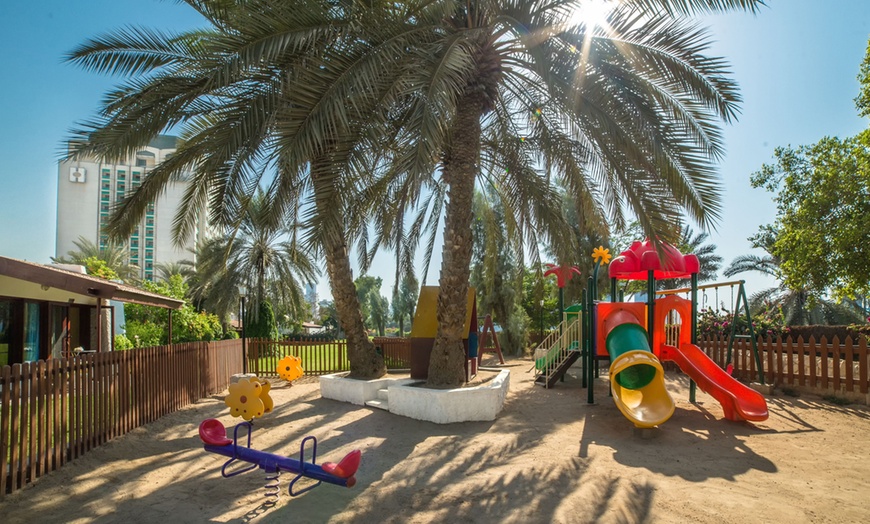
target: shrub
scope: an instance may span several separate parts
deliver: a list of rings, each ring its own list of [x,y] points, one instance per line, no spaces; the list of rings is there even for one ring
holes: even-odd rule
[[[704,337],[719,336],[730,336],[733,322],[735,323],[735,334],[745,335],[749,334],[749,326],[745,315],[739,313],[735,319],[732,313],[725,309],[714,310],[708,307],[700,311],[698,318],[698,327],[700,336]],[[752,326],[756,336],[771,337],[778,337],[789,333],[789,328],[785,326],[782,308],[778,305],[766,301],[757,313],[752,314]]]
[[[130,340],[125,334],[119,334],[114,336],[114,351],[123,351],[131,349],[135,346],[133,344]]]

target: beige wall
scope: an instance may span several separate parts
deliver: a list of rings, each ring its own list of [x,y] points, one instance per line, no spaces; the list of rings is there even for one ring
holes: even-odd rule
[[[64,303],[69,303],[69,299],[74,299],[75,304],[96,305],[98,300],[94,297],[72,293],[54,288],[43,290],[41,285],[34,283],[0,275],[0,296],[30,299],[34,300]]]

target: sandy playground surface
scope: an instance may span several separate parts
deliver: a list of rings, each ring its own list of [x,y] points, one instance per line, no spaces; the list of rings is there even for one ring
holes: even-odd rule
[[[219,475],[224,458],[204,451],[197,434],[199,421],[213,416],[229,426],[234,423],[219,394],[116,439],[0,502],[0,521],[5,523],[96,522],[313,522],[361,523],[488,522],[502,523],[665,522],[717,523],[812,522],[867,522],[870,518],[870,409],[862,406],[838,406],[813,396],[790,397],[779,394],[768,397],[771,418],[756,425],[724,421],[719,403],[699,390],[697,405],[689,404],[686,376],[669,371],[668,386],[677,402],[677,413],[651,439],[640,438],[608,398],[606,377],[596,380],[596,404],[589,406],[576,373],[551,391],[533,385],[528,361],[509,361],[512,372],[510,394],[497,421],[438,425],[321,398],[316,379],[306,378],[291,387],[275,384],[276,411],[257,423],[252,447],[294,457],[304,436],[318,437],[318,462],[338,460],[354,448],[364,453],[354,489],[325,485],[292,499],[285,491],[292,475],[283,473],[281,500],[273,507],[263,506],[264,473],[258,469],[226,480]]]

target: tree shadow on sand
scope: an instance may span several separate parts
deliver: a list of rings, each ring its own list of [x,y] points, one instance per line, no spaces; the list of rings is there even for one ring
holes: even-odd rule
[[[672,417],[658,428],[640,432],[622,415],[607,395],[607,380],[596,382],[596,405],[584,404],[583,427],[580,443],[579,456],[588,458],[592,445],[612,449],[614,461],[629,467],[641,468],[668,476],[677,476],[692,482],[702,482],[711,478],[734,480],[737,476],[752,470],[775,473],[778,469],[773,462],[755,452],[749,444],[753,436],[773,432],[769,429],[744,422],[733,422],[723,419],[717,404],[716,415],[705,407],[716,402],[704,401],[692,405],[674,395],[678,407]],[[688,380],[683,376],[669,377],[668,387],[685,395]],[[815,431],[813,427],[806,427],[805,431]]]

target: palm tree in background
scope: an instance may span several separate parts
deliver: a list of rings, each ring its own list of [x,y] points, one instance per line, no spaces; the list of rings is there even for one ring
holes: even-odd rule
[[[52,262],[59,264],[71,264],[88,266],[88,259],[95,259],[103,261],[107,267],[116,273],[120,279],[126,282],[133,282],[139,279],[139,267],[129,264],[129,253],[124,244],[111,240],[102,248],[82,236],[73,242],[77,249],[68,251],[65,256],[57,257],[51,257]]]
[[[765,303],[771,303],[782,308],[785,325],[815,325],[819,324],[840,325],[864,322],[863,316],[858,310],[845,304],[833,302],[807,288],[799,289],[791,289],[783,284],[784,280],[780,267],[781,259],[771,254],[776,240],[777,231],[772,226],[764,226],[759,233],[749,238],[753,247],[764,251],[764,255],[747,254],[736,257],[722,273],[728,278],[744,272],[754,271],[773,278],[779,283],[775,286],[753,293],[750,298],[750,308],[754,311],[760,310]]]
[[[235,311],[239,300],[239,288],[245,286],[251,302],[250,310],[255,317],[260,310],[261,303],[268,302],[279,310],[288,311],[295,319],[302,311],[304,282],[313,281],[318,272],[310,256],[294,241],[294,231],[291,227],[275,226],[272,221],[268,198],[260,189],[251,201],[237,231],[206,241],[198,250],[196,273],[190,292],[195,301],[225,320]]]

